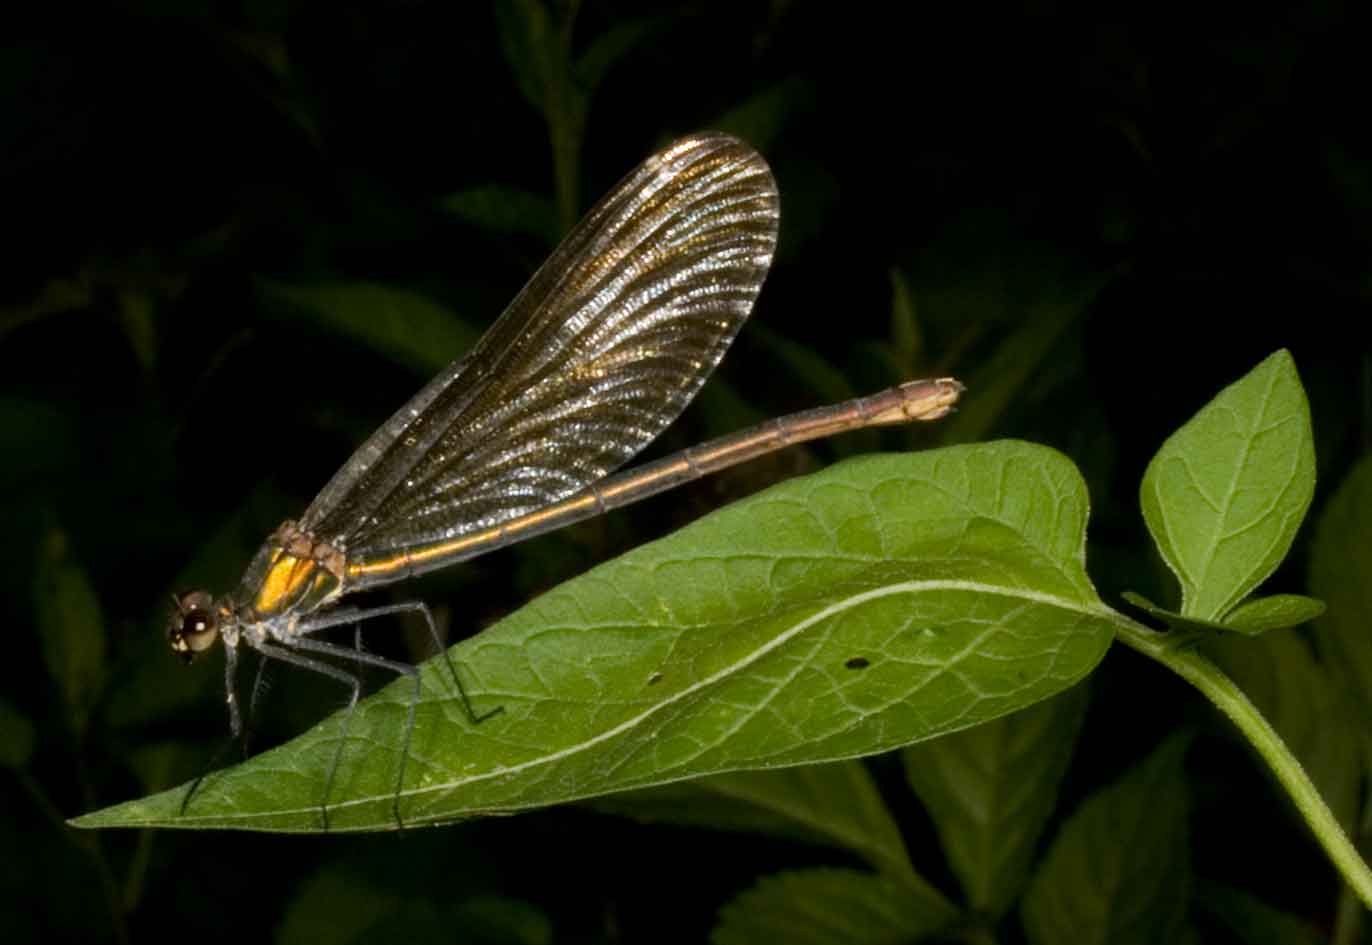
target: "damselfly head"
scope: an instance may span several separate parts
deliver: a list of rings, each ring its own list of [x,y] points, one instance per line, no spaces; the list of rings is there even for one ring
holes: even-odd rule
[[[192,591],[181,595],[173,595],[174,610],[171,614],[168,629],[168,638],[171,648],[188,664],[198,655],[211,647],[219,637],[219,620],[212,596],[205,591]]]

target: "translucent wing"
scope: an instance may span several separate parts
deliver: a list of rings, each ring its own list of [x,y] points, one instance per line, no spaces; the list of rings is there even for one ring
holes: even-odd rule
[[[738,140],[716,133],[685,138],[647,160],[620,183],[578,224],[468,355],[442,372],[365,441],[314,501],[299,523],[306,531],[346,552],[350,561],[419,549],[519,517],[579,492],[635,455],[679,415],[723,355],[753,305],[773,256],[778,222],[776,185],[762,157]]]

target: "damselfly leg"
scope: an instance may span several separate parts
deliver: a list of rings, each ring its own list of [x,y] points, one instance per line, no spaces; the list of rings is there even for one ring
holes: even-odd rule
[[[403,790],[417,708],[422,692],[420,671],[415,665],[378,656],[362,650],[360,628],[354,632],[354,646],[350,648],[322,640],[310,639],[309,636],[344,624],[354,624],[380,617],[416,612],[423,617],[431,640],[443,657],[455,685],[464,712],[472,724],[478,724],[502,712],[504,707],[498,706],[482,714],[476,713],[454,664],[438,633],[432,613],[423,602],[410,601],[364,609],[349,608],[320,614],[299,626],[292,648],[389,670],[413,678],[414,691],[408,707],[395,788],[392,799],[392,812],[398,828],[405,826],[399,807],[400,795]],[[329,664],[301,658],[287,659],[272,651],[271,656],[307,668],[326,665],[332,678],[347,679],[352,691],[341,725],[340,737],[327,776],[321,811],[324,828],[328,829],[327,807],[361,687],[360,678]]]

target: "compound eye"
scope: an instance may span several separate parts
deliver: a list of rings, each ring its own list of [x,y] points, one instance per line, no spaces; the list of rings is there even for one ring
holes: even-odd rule
[[[201,652],[211,647],[218,637],[217,617],[208,594],[201,592],[193,592],[176,599],[177,612],[173,615],[168,637],[171,648],[188,662]]]

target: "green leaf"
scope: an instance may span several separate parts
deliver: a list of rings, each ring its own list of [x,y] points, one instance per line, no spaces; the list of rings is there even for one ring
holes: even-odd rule
[[[627,19],[617,22],[590,42],[572,67],[572,75],[580,92],[588,98],[598,88],[611,68],[637,47],[644,45],[647,40],[664,25],[665,21],[655,16],[636,19]]]
[[[911,894],[909,888],[887,876],[843,869],[813,869],[781,873],[764,879],[724,907],[710,938],[712,945],[844,945],[907,945],[939,931],[957,919],[957,913],[945,904],[927,901]]]
[[[85,729],[91,710],[102,692],[105,678],[105,632],[99,601],[83,568],[73,559],[65,533],[54,528],[45,537],[35,572],[34,599],[36,626],[48,672],[60,691],[73,731],[80,732]]]
[[[444,927],[449,933],[453,928],[463,929],[463,940],[474,945],[484,942],[501,945],[550,945],[554,939],[552,922],[536,905],[516,899],[495,895],[470,897],[451,910],[451,919]]]
[[[1190,618],[1158,605],[1136,592],[1124,591],[1121,595],[1125,601],[1149,614],[1167,626],[1170,630],[1205,635],[1211,635],[1219,633],[1227,629],[1222,622]]]
[[[1054,945],[1068,941],[1078,945],[1150,945],[1177,940],[1185,926],[1191,878],[1188,833],[1188,799],[1182,764],[1188,740],[1178,737],[1170,739],[1120,780],[1093,795],[1066,821],[1033,879],[1022,905],[1023,922],[1031,945]]]
[[[910,783],[933,818],[944,851],[965,892],[968,904],[978,911],[999,917],[1014,901],[1027,876],[1043,826],[1054,809],[1060,781],[1067,768],[1089,694],[1083,684],[1049,700],[986,724],[904,749],[903,758]]]
[[[1302,595],[1282,594],[1248,600],[1233,610],[1226,619],[1224,624],[1227,629],[1250,635],[1259,635],[1271,630],[1294,627],[1319,617],[1325,610],[1324,602]]]
[[[838,402],[852,398],[856,393],[844,374],[809,346],[801,344],[759,323],[754,323],[749,327],[750,341],[769,354],[770,358],[792,374],[821,402]]]
[[[5,456],[0,466],[0,489],[4,494],[31,496],[34,485],[49,483],[80,468],[85,446],[71,414],[57,409],[51,403],[14,397],[0,397],[0,430],[4,431]]]
[[[1316,929],[1300,919],[1268,904],[1252,894],[1236,888],[1208,882],[1197,897],[1197,902],[1205,912],[1216,919],[1246,945],[1326,945],[1330,941]]]
[[[7,701],[0,700],[0,766],[17,769],[25,767],[32,755],[36,742],[36,731],[33,722]]]
[[[120,290],[117,295],[119,320],[131,349],[144,369],[149,371],[154,367],[157,356],[157,336],[155,322],[154,299],[147,290],[129,287]]]
[[[1365,731],[1345,691],[1335,684],[1328,667],[1317,660],[1308,643],[1298,634],[1272,634],[1253,640],[1228,637],[1209,640],[1205,649],[1256,705],[1304,767],[1344,829],[1350,829],[1357,815],[1363,763],[1360,740]]]
[[[1361,708],[1365,724],[1372,728],[1372,540],[1372,458],[1364,458],[1354,467],[1329,500],[1316,529],[1309,575],[1310,589],[1329,604],[1327,612],[1315,622],[1316,638],[1327,663]]]
[[[455,192],[439,201],[442,207],[467,223],[501,234],[524,234],[536,236],[549,245],[556,243],[560,234],[556,210],[549,198],[520,189],[494,185]]]
[[[914,294],[905,275],[896,267],[889,270],[892,293],[891,329],[892,366],[897,377],[904,377],[918,362],[926,349],[917,305]]]
[[[735,135],[763,153],[767,151],[785,126],[795,114],[803,109],[811,97],[809,84],[803,79],[791,77],[767,88],[709,122],[708,127]]]
[[[1147,525],[1162,556],[1181,584],[1182,615],[1220,621],[1274,570],[1286,554],[1313,496],[1315,468],[1308,404],[1290,354],[1281,349],[1222,392],[1162,445],[1145,473],[1141,489],[1141,501]]]
[[[491,812],[522,810],[711,774],[830,761],[881,752],[998,717],[1060,692],[1090,672],[1110,645],[1112,625],[1084,570],[1085,487],[1072,464],[1052,449],[1006,442],[906,455],[869,456],[776,486],[566,583],[452,651],[478,713],[502,706],[504,713],[474,727],[466,720],[440,661],[426,664],[401,809],[407,824],[440,822]],[[79,818],[80,826],[154,824],[290,831],[314,831],[341,723],[337,715],[290,743],[206,780],[184,817],[180,789]],[[388,830],[410,688],[402,679],[359,705],[329,802],[333,830]]]
[[[373,283],[340,283],[305,286],[292,286],[260,280],[257,286],[267,299],[283,303],[282,312],[289,315],[302,315],[331,330],[389,356],[398,362],[430,375],[444,367],[468,350],[476,341],[478,333],[443,306],[417,293]]]
[[[758,832],[819,842],[852,850],[878,870],[908,875],[912,870],[901,835],[869,772],[859,760],[828,764],[732,773],[608,796],[592,802],[596,809],[624,814],[642,820]]]
[[[325,867],[308,879],[293,900],[275,939],[281,945],[296,943],[315,945],[359,945],[381,941],[419,942],[457,940],[467,945],[548,945],[552,940],[551,922],[537,908],[525,902],[496,896],[479,896],[453,902],[446,898],[405,888],[402,883],[381,883],[366,868],[347,862]]]
[[[945,435],[948,440],[961,442],[979,440],[992,431],[1004,415],[1023,399],[1031,381],[1063,335],[1083,314],[1106,282],[1100,278],[1076,290],[1063,289],[1061,298],[1049,298],[1027,306],[1018,327],[1008,334],[997,347],[994,355],[968,381],[968,387],[978,393],[959,405],[958,411],[945,425]]]
[[[19,327],[55,315],[67,314],[90,306],[96,295],[85,273],[81,273],[78,277],[54,279],[47,283],[37,297],[25,304],[14,306],[0,306],[0,340]]]
[[[189,746],[183,742],[173,741],[154,741],[128,751],[124,758],[125,764],[147,790],[161,790],[187,777],[203,773],[214,760],[209,741]]]
[[[546,111],[549,86],[553,76],[566,72],[565,54],[557,32],[544,5],[538,0],[516,0],[495,5],[496,21],[506,60],[526,101],[541,113]]]
[[[1174,630],[1201,633],[1208,636],[1220,632],[1234,632],[1249,636],[1257,636],[1272,630],[1285,629],[1296,626],[1318,617],[1326,609],[1321,601],[1299,595],[1277,595],[1249,600],[1235,609],[1222,621],[1200,619],[1186,616],[1156,605],[1136,592],[1126,591],[1121,594],[1125,600],[1148,613]]]

